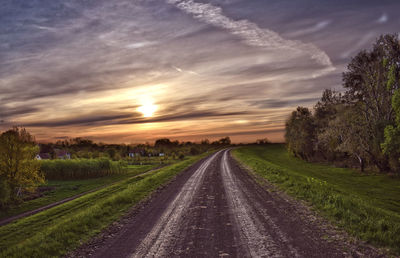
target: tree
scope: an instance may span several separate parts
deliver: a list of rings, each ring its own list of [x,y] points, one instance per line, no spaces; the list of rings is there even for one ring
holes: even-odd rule
[[[154,146],[157,148],[167,147],[167,148],[172,146],[173,144],[170,139],[166,138],[160,138],[162,139],[157,139],[155,142]]]
[[[384,129],[388,126],[394,124],[394,111],[391,104],[392,97],[395,91],[399,89],[400,53],[400,43],[396,34],[381,36],[374,45],[371,51],[362,51],[352,59],[348,66],[348,71],[343,74],[343,78],[344,86],[347,90],[345,94],[348,103],[356,107],[360,118],[364,120],[365,128],[365,136],[368,141],[369,158],[381,171],[385,171],[389,170],[389,164],[387,156],[382,154],[382,144],[385,138],[384,133]]]
[[[366,157],[370,156],[369,140],[366,136],[365,124],[363,119],[359,115],[354,107],[342,106],[337,113],[335,119],[330,120],[326,129],[318,134],[318,140],[325,150],[331,153],[344,153],[349,157],[353,156],[358,160],[361,172],[363,172],[366,164]]]
[[[336,157],[338,153],[337,152],[335,144],[335,137],[327,139],[325,136],[329,135],[333,132],[330,128],[331,121],[335,119],[338,113],[338,110],[342,108],[344,101],[341,93],[334,91],[330,89],[326,89],[323,93],[321,98],[314,107],[314,119],[316,128],[316,132],[317,136],[314,148],[317,153],[325,159],[333,161]],[[325,133],[326,131],[330,131],[329,133]]]
[[[0,135],[0,178],[10,190],[11,198],[16,200],[20,195],[22,190],[33,191],[37,185],[44,182],[44,178],[40,171],[40,163],[35,158],[39,150],[38,146],[34,143],[34,139],[25,129],[16,127],[5,132]]]
[[[190,149],[190,154],[193,155],[198,155],[200,152],[198,148],[194,146],[193,145]]]
[[[316,139],[316,133],[314,121],[312,114],[308,108],[304,107],[298,107],[291,115],[286,122],[286,130],[285,137],[289,151],[295,155],[307,160],[311,159],[314,153],[313,147]]]
[[[218,140],[219,141],[215,141],[211,144],[216,145],[229,145],[231,144],[231,140],[230,137],[225,137]]]
[[[262,145],[266,145],[271,143],[268,138],[262,138],[264,139],[260,139],[256,140],[256,144]]]
[[[395,125],[389,125],[385,128],[384,135],[385,139],[382,145],[383,153],[389,156],[389,160],[392,168],[398,172],[400,172],[400,166],[399,162],[400,156],[400,89],[397,89],[394,93],[391,103],[395,114]],[[388,83],[388,87],[391,88],[396,81],[396,70],[392,66],[389,77]]]

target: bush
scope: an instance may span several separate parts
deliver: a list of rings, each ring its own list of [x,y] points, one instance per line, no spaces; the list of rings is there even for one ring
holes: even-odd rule
[[[7,181],[1,178],[0,179],[0,207],[4,207],[5,206],[9,203],[11,195],[11,193],[9,185],[8,186]]]
[[[104,158],[98,159],[87,159],[65,160],[45,160],[41,161],[41,169],[44,174],[46,179],[64,180],[73,179],[83,179],[101,177],[125,172],[126,165],[121,162],[114,162]]]

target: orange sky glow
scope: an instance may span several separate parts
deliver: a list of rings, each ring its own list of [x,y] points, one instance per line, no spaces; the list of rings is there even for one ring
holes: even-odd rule
[[[341,75],[352,56],[362,49],[368,48],[380,34],[398,32],[400,21],[397,17],[398,1],[347,1],[331,4],[315,0],[309,1],[180,0],[116,1],[8,1],[0,11],[0,132],[15,126],[25,126],[39,141],[46,142],[78,137],[86,137],[97,142],[114,143],[138,143],[151,142],[162,137],[183,141],[213,140],[228,136],[236,143],[266,138],[274,142],[283,142],[285,120],[297,106],[313,107],[325,88],[342,90]]]

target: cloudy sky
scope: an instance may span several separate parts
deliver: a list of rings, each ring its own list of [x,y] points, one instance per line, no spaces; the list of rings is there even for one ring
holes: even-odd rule
[[[24,126],[41,141],[53,141],[70,137],[89,137],[97,141],[134,143],[150,141],[162,136],[180,140],[197,140],[230,136],[236,142],[245,142],[267,137],[275,142],[283,140],[284,121],[297,105],[312,106],[325,88],[341,89],[341,74],[352,56],[362,49],[369,48],[380,34],[400,32],[400,1],[340,0],[333,1],[309,0],[173,0],[79,0],[74,1],[56,0],[0,0],[0,132],[14,125]]]

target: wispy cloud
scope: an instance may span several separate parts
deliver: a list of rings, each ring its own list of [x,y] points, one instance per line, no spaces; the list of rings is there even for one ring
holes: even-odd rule
[[[69,136],[96,136],[98,141],[141,142],[163,136],[179,139],[197,140],[201,137],[229,135],[237,137],[238,141],[268,137],[281,140],[284,122],[291,110],[298,105],[312,106],[324,88],[341,89],[341,75],[350,56],[369,46],[381,32],[398,32],[400,20],[393,18],[400,3],[365,0],[362,5],[356,1],[341,1],[341,4],[323,4],[317,0],[283,1],[279,0],[259,1],[233,0],[125,0],[117,1],[98,0],[94,1],[33,1],[23,5],[18,1],[5,1],[0,10],[0,111],[0,130],[5,130],[14,125],[24,125],[40,140]],[[152,118],[144,118],[136,109],[150,98],[159,108]]]
[[[377,20],[376,22],[380,24],[384,24],[384,23],[388,22],[389,18],[387,14],[385,13],[383,13]]]
[[[288,33],[287,36],[292,37],[304,36],[305,35],[318,32],[326,28],[332,22],[329,20],[323,20],[310,27],[302,29],[301,29]]]
[[[174,66],[171,67],[177,71],[177,72],[182,73],[188,73],[192,75],[200,75],[200,74],[194,71],[190,70],[184,70],[181,68]]]
[[[373,31],[371,31],[364,35],[358,40],[348,49],[339,56],[344,59],[345,59],[349,57],[356,52],[373,40],[376,36],[377,38],[377,33]]]
[[[194,2],[193,0],[167,0],[167,3],[173,4],[185,12],[193,15],[193,17],[214,26],[228,30],[233,34],[243,39],[248,45],[260,47],[273,48],[298,52],[302,52],[311,56],[311,58],[315,60],[322,65],[332,67],[332,63],[328,55],[323,51],[311,43],[304,43],[300,41],[283,39],[278,33],[268,29],[262,29],[256,24],[247,20],[234,20],[224,15],[221,8],[210,4]]]

